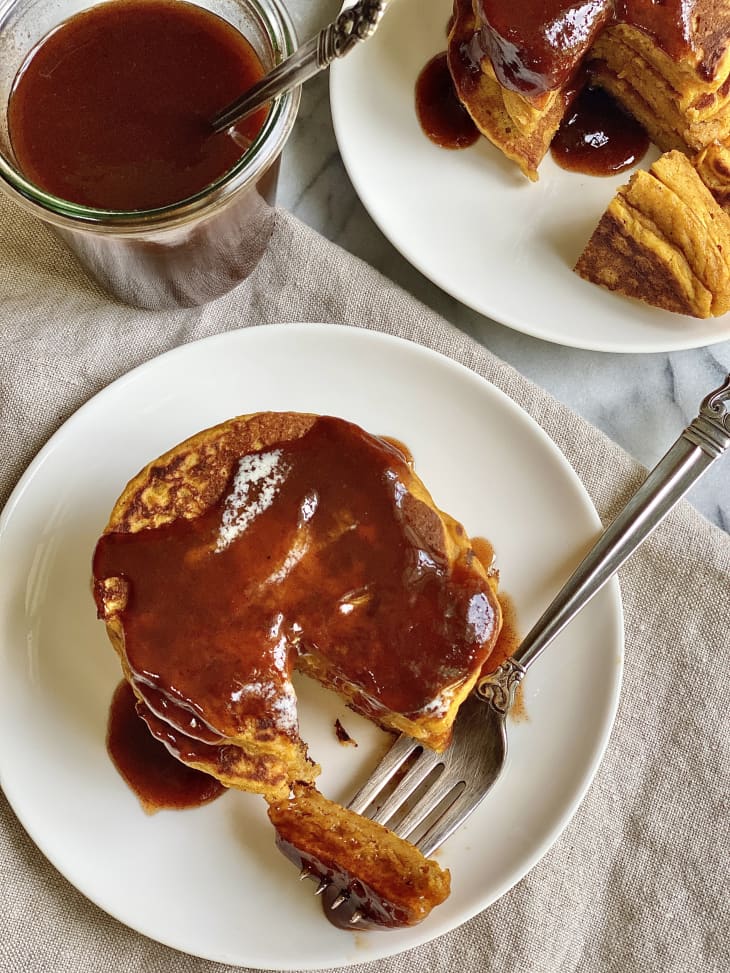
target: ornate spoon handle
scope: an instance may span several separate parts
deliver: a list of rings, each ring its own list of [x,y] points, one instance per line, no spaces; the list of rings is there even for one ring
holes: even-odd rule
[[[337,58],[343,57],[359,43],[373,34],[386,8],[387,0],[359,0],[353,6],[341,12],[337,19],[281,63],[242,96],[230,104],[213,118],[212,127],[217,132],[223,131],[244,117],[255,111],[277,96],[299,85],[326,68]]]
[[[730,445],[730,373],[723,384],[703,400],[699,414],[680,436],[580,564],[524,639],[515,653],[493,673],[480,681],[477,692],[501,713],[509,709],[515,688],[533,662],[572,619],[604,585],[707,469]]]

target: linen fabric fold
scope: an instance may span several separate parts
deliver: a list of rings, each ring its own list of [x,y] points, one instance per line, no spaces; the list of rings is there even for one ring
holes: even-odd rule
[[[639,973],[730,969],[730,908],[725,877],[729,843],[729,682],[721,661],[730,623],[730,538],[682,502],[620,573],[625,615],[626,651],[624,684],[618,716],[604,761],[575,818],[548,854],[511,892],[465,925],[416,950],[356,969],[445,971]],[[60,242],[5,200],[0,201],[0,504],[4,504],[21,473],[49,436],[82,404],[119,375],[173,347],[230,329],[282,321],[345,323],[381,331],[421,343],[469,367],[507,393],[541,425],[577,471],[604,522],[610,521],[641,481],[645,471],[614,443],[487,351],[374,271],[285,213],[278,211],[272,245],[252,277],[230,294],[207,307],[154,314],[114,304],[87,279]],[[228,968],[176,952],[132,932],[97,909],[58,874],[35,847],[0,794],[0,968],[8,973],[83,972],[107,969],[217,973]]]

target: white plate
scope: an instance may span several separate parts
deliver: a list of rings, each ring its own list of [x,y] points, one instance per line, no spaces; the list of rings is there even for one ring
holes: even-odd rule
[[[53,437],[25,473],[0,522],[0,781],[18,817],[45,855],[77,888],[110,914],[155,940],[212,960],[261,968],[306,969],[366,962],[418,945],[460,924],[503,894],[543,855],[574,813],[598,765],[615,714],[622,666],[622,621],[617,583],[604,590],[536,665],[524,682],[529,721],[512,725],[510,767],[470,823],[445,844],[438,857],[453,873],[453,894],[421,927],[388,933],[343,933],[325,922],[309,883],[300,884],[292,866],[276,851],[260,797],[232,792],[204,808],[146,816],[107,758],[104,740],[109,701],[121,674],[88,589],[94,544],[123,485],[146,462],[189,435],[235,414],[271,409],[337,414],[407,443],[438,504],[461,518],[471,533],[491,538],[498,553],[504,589],[515,598],[521,628],[529,626],[600,526],[595,511],[572,469],[541,429],[506,396],[470,371],[418,345],[359,329],[299,324],[257,328],[225,334],[172,351],[121,378],[80,409]],[[321,689],[300,679],[303,733],[324,769],[322,788],[330,797],[346,798],[382,753],[386,737]],[[332,729],[336,715],[359,743],[358,749],[340,747]],[[480,853],[485,836],[501,835],[488,860]]]
[[[617,187],[627,181],[628,174],[606,179],[569,173],[557,167],[549,156],[540,164],[540,181],[533,185],[485,139],[467,150],[447,151],[431,143],[421,131],[414,108],[414,89],[418,74],[427,61],[446,46],[445,27],[452,7],[450,0],[398,0],[390,5],[375,35],[331,69],[331,106],[335,131],[342,159],[361,201],[384,234],[419,271],[462,303],[516,330],[565,345],[602,351],[655,352],[697,347],[730,338],[730,314],[718,319],[700,320],[664,312],[620,297],[580,279],[571,269]],[[647,167],[657,154],[643,160]]]

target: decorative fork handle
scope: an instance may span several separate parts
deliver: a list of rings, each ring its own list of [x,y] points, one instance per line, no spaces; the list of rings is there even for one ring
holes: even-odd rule
[[[730,373],[724,383],[703,400],[699,414],[680,436],[580,564],[524,639],[515,653],[492,674],[481,679],[476,692],[500,713],[506,713],[511,705],[517,685],[535,660],[573,618],[605,584],[708,468],[730,445]]]
[[[386,8],[387,0],[359,0],[354,5],[341,12],[335,21],[320,31],[318,35],[300,47],[242,96],[230,104],[213,118],[212,125],[215,132],[223,131],[269,102],[275,97],[301,84],[317,73],[327,68],[335,59],[343,57],[362,41],[373,35]]]

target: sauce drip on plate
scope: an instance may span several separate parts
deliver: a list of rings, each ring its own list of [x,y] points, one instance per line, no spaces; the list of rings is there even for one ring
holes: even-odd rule
[[[621,108],[607,93],[597,88],[586,88],[578,95],[565,117],[551,145],[551,152],[554,159],[562,168],[597,176],[612,175],[622,172],[640,161],[649,147],[649,138],[644,128]]]
[[[137,712],[135,695],[128,683],[123,680],[116,689],[111,703],[107,735],[107,748],[114,765],[149,813],[162,809],[180,809],[194,807],[210,802],[222,794],[227,789],[211,776],[189,767],[179,761],[168,752],[164,745],[154,738]]]
[[[421,72],[416,84],[416,108],[421,127],[430,140],[442,147],[452,149],[466,148],[477,141],[480,133],[465,108],[458,99],[447,61],[447,53],[442,53],[431,59]]]

